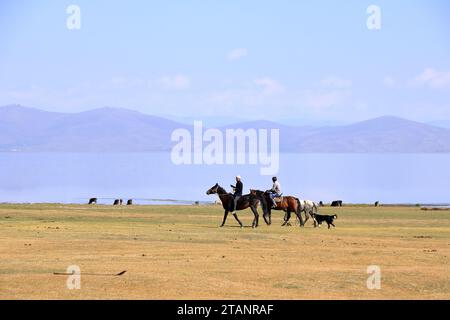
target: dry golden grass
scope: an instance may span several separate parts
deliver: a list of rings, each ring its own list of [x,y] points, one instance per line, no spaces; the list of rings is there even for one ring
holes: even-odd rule
[[[219,228],[223,212],[219,206],[124,206],[120,207],[76,205],[5,205],[0,205],[0,298],[5,299],[449,299],[450,211],[422,211],[417,208],[385,207],[361,207],[323,208],[323,213],[337,213],[336,229],[314,229],[309,221],[306,227],[281,227],[282,215],[279,211],[273,213],[273,225],[267,227],[261,219],[259,229],[239,228],[230,216],[224,228]],[[82,273],[80,290],[69,290],[66,286],[66,276],[55,276],[52,272],[64,272],[69,265],[79,265]],[[367,290],[367,265],[380,265],[382,274],[381,290]],[[116,273],[127,269],[124,275],[117,277],[83,275],[83,273]],[[252,213],[248,211],[238,213],[245,225],[251,225]]]

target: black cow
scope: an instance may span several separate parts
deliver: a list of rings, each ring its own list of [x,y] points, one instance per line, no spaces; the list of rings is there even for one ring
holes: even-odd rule
[[[334,200],[336,201],[332,201],[331,206],[334,207],[341,207],[342,205],[342,200]]]
[[[120,202],[119,199],[115,199],[113,205],[119,205]]]
[[[379,205],[379,201],[376,201],[374,204],[375,207],[378,207]]]
[[[92,204],[97,204],[97,198],[90,198],[88,203],[89,205]]]
[[[323,201],[319,201],[319,206],[322,207],[324,206]]]
[[[133,203],[132,204],[132,199],[128,199],[127,201],[127,205],[132,205]]]

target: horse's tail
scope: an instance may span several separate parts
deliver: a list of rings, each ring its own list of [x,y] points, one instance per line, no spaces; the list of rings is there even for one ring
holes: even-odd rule
[[[302,209],[302,204],[300,199],[299,198],[295,198],[295,199],[297,202],[297,210],[296,215],[300,221],[300,225],[303,226],[304,226],[305,221],[304,223],[301,213],[304,209]]]
[[[299,212],[304,212],[306,215],[307,211],[307,205],[306,201],[301,199],[297,199],[298,204],[298,208]]]

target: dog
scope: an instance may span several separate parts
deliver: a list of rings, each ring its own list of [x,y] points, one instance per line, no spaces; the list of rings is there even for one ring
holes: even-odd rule
[[[327,215],[313,214],[314,224],[315,227],[317,227],[317,225],[320,227],[323,221],[324,223],[324,220],[327,224],[328,225],[328,229],[330,229],[330,226],[336,227],[333,222],[334,222],[335,219],[337,219],[337,215]]]

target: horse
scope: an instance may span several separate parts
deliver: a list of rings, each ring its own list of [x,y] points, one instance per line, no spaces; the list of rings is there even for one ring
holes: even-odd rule
[[[265,211],[263,217],[266,223],[269,225],[271,224],[271,210],[280,210],[285,211],[284,222],[281,226],[286,226],[289,222],[290,217],[292,212],[294,212],[300,221],[300,225],[303,226],[303,220],[301,216],[301,204],[299,199],[295,197],[291,196],[285,196],[281,197],[281,201],[276,202],[276,209],[271,207],[272,202],[270,192],[266,191],[255,190],[251,189],[251,194],[263,198],[265,202],[262,202],[263,208],[266,207],[264,211]]]
[[[314,214],[317,214],[318,209],[318,205],[315,202],[311,200],[303,200],[301,199],[299,200],[300,204],[300,216],[303,211],[305,215],[305,221],[304,219],[303,225],[306,223],[309,218],[309,217],[313,218],[315,224]],[[300,221],[300,224],[302,224],[302,221]]]
[[[247,194],[240,197],[237,203],[236,207],[234,211],[244,210],[245,209],[250,208],[254,215],[254,219],[252,223],[252,228],[258,227],[259,215],[257,209],[258,205],[262,199],[257,196],[251,194]],[[231,210],[232,206],[234,206],[234,200],[233,195],[229,193],[217,183],[214,186],[207,190],[206,194],[209,195],[214,194],[218,195],[224,209],[224,214],[223,221],[220,227],[223,227],[226,221],[228,214]],[[242,222],[239,219],[236,213],[232,213],[234,217],[239,224],[242,229],[243,226]]]

